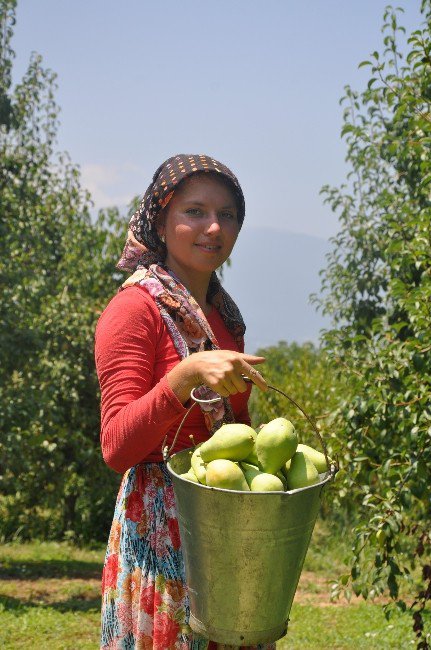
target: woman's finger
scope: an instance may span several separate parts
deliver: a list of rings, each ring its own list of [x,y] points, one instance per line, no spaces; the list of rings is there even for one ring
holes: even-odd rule
[[[264,391],[267,391],[268,385],[263,377],[259,371],[248,364],[244,364],[244,368],[243,373],[259,388]]]
[[[243,378],[243,376],[239,374],[235,373],[231,378],[233,385],[234,383],[235,389],[235,393],[239,392],[242,393],[246,391],[247,389],[247,385]]]
[[[212,390],[222,397],[227,398],[225,397],[229,397],[230,393],[223,383],[223,384],[219,384],[219,385],[215,387],[214,385],[212,388]]]
[[[242,360],[251,365],[259,364],[265,362],[265,357],[243,353],[241,355]]]
[[[225,377],[223,381],[223,388],[227,390],[229,395],[235,394],[239,391],[238,390],[235,385],[234,381],[234,377]]]

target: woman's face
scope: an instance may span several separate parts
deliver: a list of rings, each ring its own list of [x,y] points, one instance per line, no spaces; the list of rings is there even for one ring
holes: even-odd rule
[[[237,206],[234,193],[223,181],[212,174],[204,173],[186,178],[174,193],[165,210],[165,216],[160,225],[160,231],[164,234],[167,251],[166,264],[181,278],[191,273],[209,275],[226,261],[232,250],[238,235],[239,229],[237,214]]]

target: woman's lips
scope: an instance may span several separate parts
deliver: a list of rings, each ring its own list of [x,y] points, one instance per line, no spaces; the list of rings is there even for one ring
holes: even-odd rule
[[[206,253],[216,253],[220,251],[222,247],[220,246],[222,245],[214,244],[200,244],[198,243],[194,245],[196,246],[201,250]]]

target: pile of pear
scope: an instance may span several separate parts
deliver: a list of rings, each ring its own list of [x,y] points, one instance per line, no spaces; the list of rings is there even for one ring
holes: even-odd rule
[[[191,465],[188,471],[180,475],[183,479],[211,487],[237,491],[270,492],[288,491],[311,486],[319,481],[319,474],[327,472],[328,467],[324,454],[304,444],[300,444],[293,424],[287,419],[279,417],[266,424],[257,432],[248,425],[236,423],[223,425],[206,441],[196,446],[191,454]]]

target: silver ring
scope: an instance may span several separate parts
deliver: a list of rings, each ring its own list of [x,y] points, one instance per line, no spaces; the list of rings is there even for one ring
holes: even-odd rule
[[[190,396],[192,400],[198,403],[199,404],[212,404],[222,400],[222,396],[219,396],[215,398],[209,399],[203,399],[197,398],[194,394],[195,390],[200,387],[195,387],[191,392]]]

